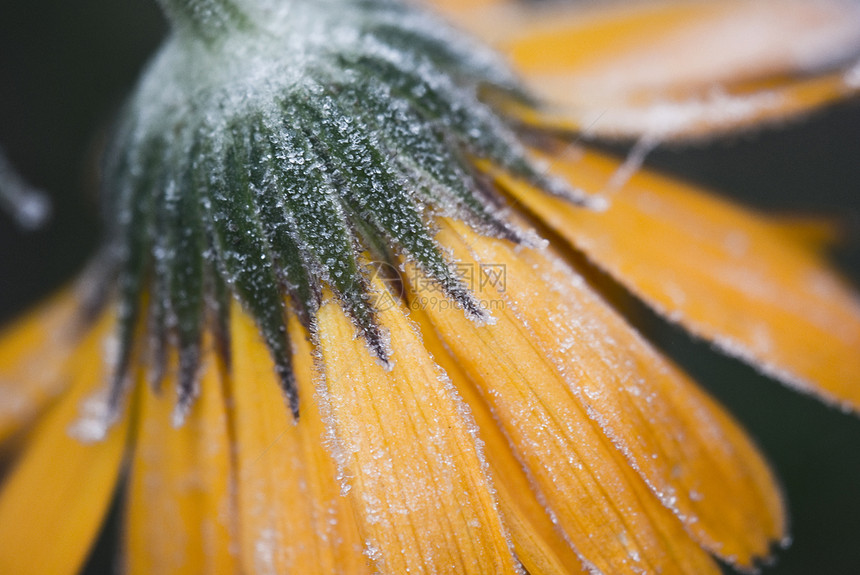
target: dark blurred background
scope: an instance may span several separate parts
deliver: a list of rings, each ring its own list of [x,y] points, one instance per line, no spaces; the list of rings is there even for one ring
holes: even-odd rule
[[[99,236],[97,192],[97,150],[110,122],[165,29],[153,0],[46,0],[39,2],[4,0],[0,5],[0,144],[16,167],[34,185],[47,191],[53,200],[54,216],[44,229],[24,234],[7,214],[0,213],[0,321],[7,320],[73,276],[92,252]],[[788,390],[735,361],[717,356],[702,344],[652,318],[648,328],[654,338],[739,417],[770,459],[783,483],[791,511],[793,546],[779,555],[778,564],[765,570],[769,574],[860,573],[860,418],[840,413]],[[707,184],[746,203],[772,211],[825,215],[840,220],[846,228],[846,244],[832,254],[844,273],[858,282],[860,271],[860,104],[844,104],[791,126],[686,149],[661,149],[649,157],[649,164]],[[91,561],[90,573],[108,572],[112,537],[105,537]]]

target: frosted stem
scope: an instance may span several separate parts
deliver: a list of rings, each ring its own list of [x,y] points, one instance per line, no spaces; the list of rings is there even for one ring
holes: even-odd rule
[[[28,230],[37,229],[43,225],[49,219],[51,212],[51,204],[45,193],[30,186],[15,170],[7,159],[2,149],[0,149],[0,210],[6,211],[12,215],[20,226]]]
[[[158,0],[174,29],[181,33],[190,34],[210,42],[215,41],[232,31],[248,27],[249,23],[248,18],[240,7],[241,1],[237,2],[233,0]]]

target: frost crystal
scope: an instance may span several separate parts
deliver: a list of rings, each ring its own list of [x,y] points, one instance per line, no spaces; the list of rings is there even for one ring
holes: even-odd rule
[[[487,313],[457,275],[434,238],[433,217],[452,216],[468,222],[479,232],[520,242],[523,234],[505,219],[501,201],[473,164],[479,157],[552,193],[573,197],[571,191],[543,174],[528,158],[511,124],[487,102],[527,101],[514,78],[492,54],[416,8],[385,0],[316,0],[298,1],[162,0],[175,29],[150,66],[126,108],[105,161],[106,213],[116,214],[111,236],[118,252],[120,338],[122,347],[111,401],[121,398],[138,324],[146,323],[152,379],[156,385],[163,375],[167,345],[178,348],[178,421],[198,393],[197,375],[203,329],[211,329],[224,353],[229,349],[227,321],[230,293],[252,314],[272,354],[294,413],[298,409],[284,315],[294,313],[312,331],[323,288],[329,288],[344,306],[367,345],[384,364],[388,359],[386,336],[378,324],[363,253],[382,262],[412,261],[473,319],[487,320]]]

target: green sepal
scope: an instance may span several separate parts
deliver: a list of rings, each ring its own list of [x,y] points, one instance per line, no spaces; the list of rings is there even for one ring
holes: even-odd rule
[[[208,181],[204,205],[210,207],[207,216],[214,230],[215,252],[220,270],[228,285],[254,319],[272,356],[279,380],[294,417],[298,417],[298,393],[292,366],[291,348],[286,323],[284,298],[280,291],[271,251],[257,213],[249,178],[250,144],[248,140],[249,134],[238,125],[221,128],[221,148],[211,142],[204,142],[204,147],[210,146],[201,158],[219,158],[216,162],[200,161],[197,170],[198,181]]]

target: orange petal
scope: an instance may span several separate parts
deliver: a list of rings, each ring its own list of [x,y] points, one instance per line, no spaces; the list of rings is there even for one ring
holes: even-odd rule
[[[201,365],[201,393],[181,427],[174,427],[172,420],[176,397],[171,393],[175,388],[175,373],[168,374],[165,392],[157,396],[141,381],[141,405],[135,451],[128,492],[125,535],[126,539],[125,558],[126,572],[133,574],[234,573],[237,569],[236,551],[232,545],[235,514],[233,496],[235,490],[231,458],[231,439],[228,428],[228,413],[224,393],[224,370],[215,353],[209,353]]]
[[[245,573],[370,573],[371,569],[362,554],[363,547],[348,498],[343,497],[337,484],[335,464],[324,448],[325,430],[314,401],[312,353],[304,330],[293,317],[289,327],[294,355],[294,369],[298,385],[301,418],[296,424],[293,420],[280,387],[269,352],[254,322],[235,304],[231,316],[231,332],[233,339],[232,397],[238,471],[238,503],[241,560]]]
[[[587,573],[581,561],[538,499],[523,468],[517,460],[501,430],[493,419],[491,412],[465,374],[444,346],[423,310],[416,306],[410,309],[410,317],[420,325],[424,344],[435,360],[446,372],[460,395],[469,406],[478,427],[502,514],[509,531],[517,557],[529,573],[547,575],[582,574]]]
[[[648,571],[670,573],[704,573],[719,572],[709,556],[687,535],[680,521],[651,494],[646,485],[577,399],[561,368],[547,353],[548,348],[565,342],[538,340],[539,334],[524,322],[516,302],[508,300],[488,280],[478,284],[479,294],[496,318],[496,324],[480,326],[466,318],[461,310],[451,309],[417,293],[414,305],[424,306],[434,326],[463,369],[478,386],[537,489],[582,558],[602,572],[625,573]],[[485,241],[476,235],[465,238],[445,227],[438,237],[462,265],[479,269],[473,275],[484,277],[484,270],[470,251],[469,243]],[[512,277],[508,271],[507,281],[534,287],[529,273]],[[506,265],[505,261],[486,260],[495,266]]]
[[[548,7],[517,0],[425,0],[422,2],[442,14],[446,19],[491,45],[495,46],[504,45],[504,40],[520,33],[524,27],[535,21],[540,22]]]
[[[11,575],[36,573],[73,574],[78,572],[96,538],[112,499],[126,444],[129,417],[125,417],[108,432],[106,437],[95,440],[101,429],[104,405],[96,392],[101,392],[109,376],[102,354],[103,340],[99,330],[95,330],[81,342],[67,369],[71,382],[69,390],[36,426],[24,447],[24,451],[0,490],[0,572]],[[99,323],[110,323],[108,318]]]
[[[834,247],[845,241],[847,233],[845,223],[836,218],[831,218],[820,216],[810,216],[794,214],[769,217],[770,221],[781,228],[786,237],[814,251],[821,252]]]
[[[738,83],[710,88],[700,92],[691,91],[678,96],[666,96],[658,94],[641,94],[629,99],[593,98],[600,105],[591,105],[587,102],[557,106],[540,111],[525,109],[512,111],[524,123],[540,128],[581,132],[597,137],[626,139],[644,137],[656,140],[693,140],[785,120],[851,97],[860,92],[860,85],[847,82],[845,70],[813,77],[782,77],[774,79],[764,89],[757,83]],[[552,103],[560,95],[578,90],[565,79],[560,79],[554,83],[545,81],[538,93]]]
[[[484,9],[505,3],[505,0],[426,0],[425,3],[442,12],[451,15],[466,13],[478,9]]]
[[[503,297],[513,303],[513,313],[532,329],[542,350],[561,370],[580,401],[668,507],[674,509],[694,537],[712,551],[735,563],[750,567],[756,557],[767,556],[771,542],[785,537],[785,518],[777,486],[765,463],[737,426],[696,388],[682,373],[652,349],[627,323],[585,286],[582,278],[560,261],[544,253],[525,249],[514,255],[505,244],[480,238],[462,228],[460,233],[481,262],[504,262],[509,277]]]
[[[526,115],[528,121],[557,123],[600,136],[619,137],[651,136],[664,138],[695,137],[793,116],[856,93],[859,86],[843,63],[860,59],[860,10],[854,3],[838,0],[811,2],[803,0],[728,0],[723,2],[668,0],[596,7],[569,7],[543,11],[503,37],[500,46],[536,93],[550,104],[550,118]]]
[[[738,207],[688,186],[645,171],[635,174],[624,187],[607,195],[610,207],[603,211],[581,209],[502,176],[502,184],[514,197],[621,283],[667,318],[680,323],[695,334],[708,339],[725,352],[742,359],[782,381],[849,409],[860,410],[860,306],[856,293],[811,250],[786,237],[784,229]],[[589,151],[577,159],[553,158],[552,169],[583,190],[597,194],[603,190],[618,167],[618,162]]]
[[[355,327],[335,300],[323,304],[318,317],[321,360],[325,370],[324,388],[320,392],[326,401],[346,488],[350,490],[364,535],[382,573],[516,573],[513,561],[474,436],[473,423],[442,372],[430,358],[415,329],[398,306],[380,313],[380,321],[390,334],[393,365],[389,371],[371,356],[363,340],[355,336]]]
[[[0,443],[29,422],[53,399],[65,389],[70,380],[63,369],[81,334],[76,330],[80,304],[80,299],[74,288],[69,288],[61,292],[5,329],[0,334]]]

